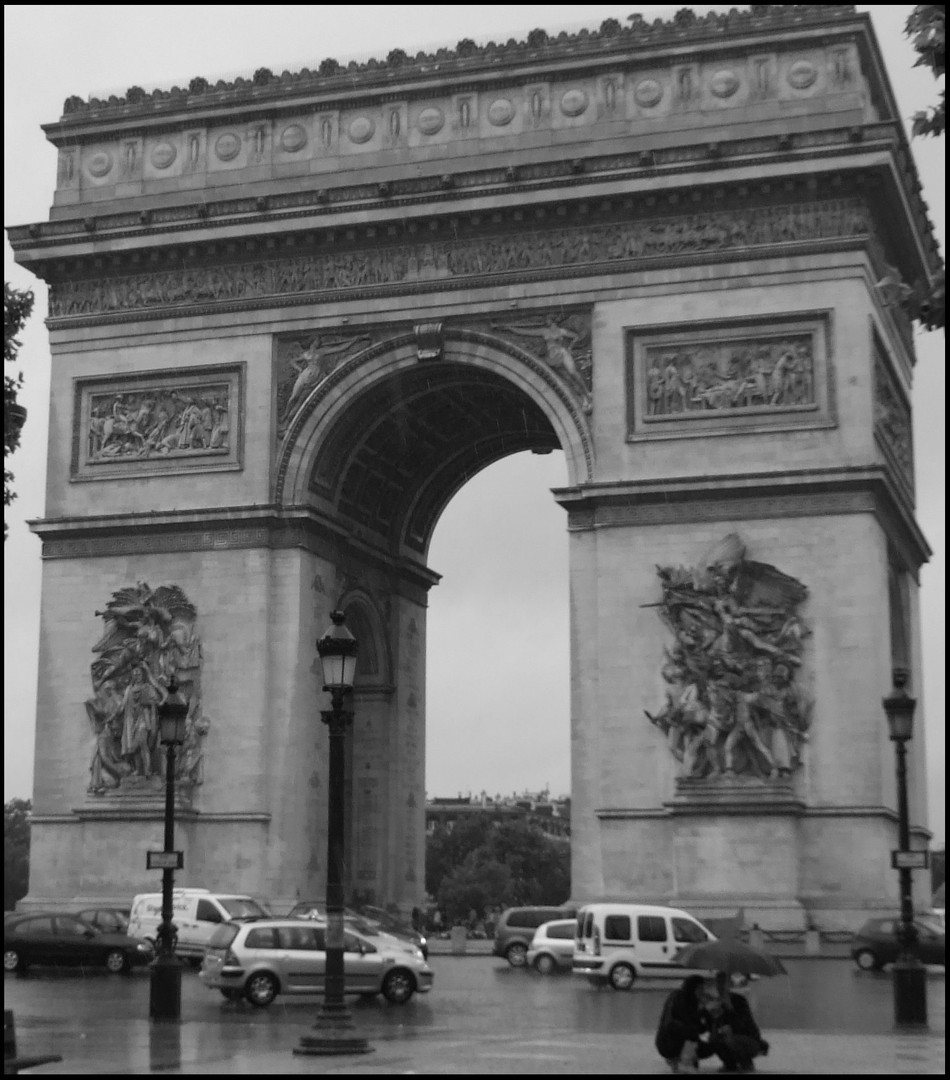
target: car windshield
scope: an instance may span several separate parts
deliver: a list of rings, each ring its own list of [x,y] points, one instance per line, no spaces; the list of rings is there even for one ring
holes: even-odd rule
[[[220,902],[232,918],[264,918],[269,917],[270,913],[254,900],[239,898],[222,898]]]

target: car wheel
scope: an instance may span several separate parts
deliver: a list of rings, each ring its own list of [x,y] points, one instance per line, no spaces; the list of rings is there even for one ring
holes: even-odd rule
[[[240,1002],[244,995],[242,991],[237,989],[221,989],[220,991],[223,997],[228,1001],[234,1003]]]
[[[556,968],[556,964],[553,958],[547,954],[540,954],[535,960],[534,966],[538,973],[545,975],[552,974]]]
[[[505,953],[506,959],[511,966],[517,968],[525,967],[527,963],[527,946],[520,942],[515,942],[508,946]]]
[[[20,954],[16,949],[10,948],[4,950],[4,970],[7,972],[24,972],[27,966]]]
[[[404,969],[397,968],[389,972],[383,981],[382,992],[387,1001],[393,1004],[404,1004],[411,998],[415,990],[415,982],[411,973]]]
[[[880,970],[884,965],[878,959],[876,955],[871,949],[864,948],[857,951],[854,955],[854,960],[859,968],[866,971],[875,970]]]
[[[110,973],[116,974],[127,972],[130,966],[128,958],[125,952],[119,948],[108,952],[105,957],[105,966]]]
[[[626,991],[631,989],[636,978],[636,973],[632,966],[626,963],[618,963],[611,970],[609,976],[609,981],[612,988],[618,991]]]
[[[244,992],[248,1001],[256,1007],[267,1007],[272,1003],[279,990],[277,979],[269,973],[263,972],[251,976],[246,982]]]

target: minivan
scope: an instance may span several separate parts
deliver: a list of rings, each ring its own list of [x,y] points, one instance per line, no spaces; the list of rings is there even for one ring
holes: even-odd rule
[[[536,930],[543,924],[549,921],[576,917],[577,911],[574,907],[541,907],[511,907],[502,912],[495,931],[493,950],[493,955],[504,957],[512,967],[525,967],[527,962],[527,954]]]
[[[682,978],[693,972],[675,964],[675,955],[686,945],[716,940],[715,936],[700,922],[685,911],[669,907],[617,902],[591,904],[582,908],[577,915],[577,929],[572,969],[575,974],[584,975],[593,982],[608,982],[615,990],[629,990],[638,976],[669,976]]]
[[[262,904],[247,895],[216,893],[204,888],[179,888],[172,891],[172,919],[177,933],[176,952],[179,956],[196,961],[201,960],[216,928],[223,923],[233,920],[265,918],[270,914]],[[155,943],[162,916],[162,893],[135,895],[130,913],[128,934]]]

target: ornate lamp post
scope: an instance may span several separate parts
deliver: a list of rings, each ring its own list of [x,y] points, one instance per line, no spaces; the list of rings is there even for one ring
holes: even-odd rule
[[[157,707],[160,739],[166,750],[166,791],[164,821],[164,838],[162,868],[162,918],[157,933],[158,954],[151,967],[150,998],[150,1016],[154,1019],[179,1019],[181,1010],[181,988],[182,964],[175,954],[175,927],[172,921],[174,868],[177,862],[174,844],[174,813],[175,747],[182,744],[185,738],[188,704],[179,692],[177,680],[173,674],[168,685],[168,697]]]
[[[895,1022],[898,1026],[927,1025],[926,971],[917,954],[918,935],[914,922],[912,892],[910,844],[906,765],[906,744],[912,737],[916,701],[904,691],[910,674],[904,669],[896,667],[893,672],[894,691],[883,700],[891,740],[896,744],[899,850],[893,856],[899,873],[901,910],[898,933],[900,954],[893,967]]]
[[[324,997],[312,1033],[302,1037],[294,1054],[321,1055],[366,1053],[372,1049],[366,1040],[356,1034],[351,1014],[344,1000],[343,848],[344,842],[344,739],[346,730],[353,720],[353,713],[343,708],[345,694],[353,689],[358,643],[344,624],[344,612],[331,612],[332,625],[316,643],[323,670],[324,690],[331,692],[332,709],[321,711],[321,719],[329,727],[329,793],[326,904],[327,919]]]

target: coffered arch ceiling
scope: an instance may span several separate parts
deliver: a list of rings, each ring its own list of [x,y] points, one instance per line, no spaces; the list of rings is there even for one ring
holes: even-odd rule
[[[494,462],[519,451],[549,452],[561,446],[553,425],[539,405],[519,386],[494,371],[458,362],[447,361],[396,370],[360,393],[339,415],[323,441],[310,477],[310,491],[330,501],[339,516],[393,545],[404,545],[424,555],[440,513],[468,479]]]

